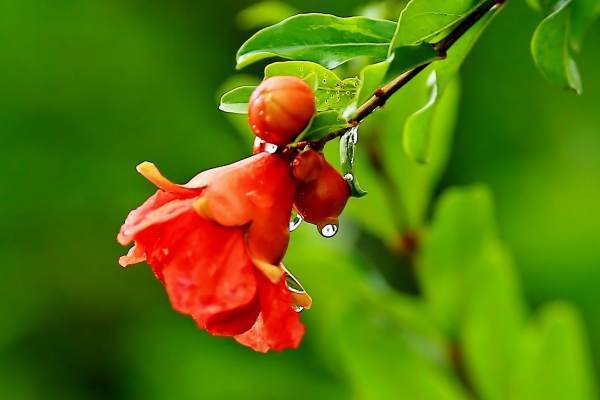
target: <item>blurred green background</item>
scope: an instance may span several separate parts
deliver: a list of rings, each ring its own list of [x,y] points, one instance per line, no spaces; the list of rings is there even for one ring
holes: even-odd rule
[[[212,338],[196,329],[192,321],[172,311],[163,289],[144,265],[122,270],[115,260],[125,251],[114,240],[124,216],[154,190],[133,168],[142,160],[153,160],[169,177],[182,182],[198,171],[241,158],[249,152],[225,115],[216,109],[219,86],[234,73],[234,52],[250,33],[236,26],[235,14],[252,3],[239,1],[202,2],[190,0],[0,0],[0,195],[0,251],[2,255],[0,300],[0,397],[8,399],[166,399],[239,399],[354,398],[356,382],[350,381],[334,356],[324,350],[320,321],[343,297],[347,272],[336,266],[340,279],[329,282],[330,296],[317,290],[315,309],[305,313],[308,336],[300,349],[279,354],[259,355],[226,339]],[[585,84],[581,98],[548,85],[537,73],[530,57],[529,40],[539,18],[521,1],[512,1],[485,33],[463,66],[461,102],[451,159],[441,187],[477,182],[489,184],[496,199],[499,233],[514,255],[529,304],[534,307],[547,300],[566,299],[574,303],[583,315],[596,368],[600,367],[600,113],[600,25],[593,26],[578,61]],[[341,263],[324,248],[321,256],[298,255],[307,242],[316,253],[323,239],[307,228],[293,238],[290,256],[297,276],[307,275],[306,288],[320,284],[314,268],[325,270]],[[290,1],[298,10],[350,15],[362,1]],[[327,340],[343,340],[343,330]],[[334,246],[343,246],[343,237],[333,240]]]

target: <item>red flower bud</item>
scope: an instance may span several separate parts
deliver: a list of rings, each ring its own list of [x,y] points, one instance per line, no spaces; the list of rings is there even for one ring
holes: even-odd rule
[[[338,218],[345,206],[350,195],[350,189],[348,184],[340,174],[327,162],[322,154],[313,152],[318,155],[322,163],[319,168],[318,163],[313,163],[320,172],[315,179],[310,179],[299,185],[296,195],[294,204],[296,209],[306,222],[316,224],[321,231],[325,226],[330,225],[337,227]],[[302,170],[302,168],[296,168],[296,162],[293,163],[295,177],[297,177],[297,170],[301,171],[300,176],[304,177],[313,175]],[[304,152],[297,157],[303,156],[298,163],[302,165],[302,161],[309,158]],[[331,235],[335,234],[334,230]]]
[[[304,130],[315,112],[315,99],[311,88],[301,79],[291,76],[277,76],[266,79],[258,86],[250,97],[248,113],[250,126],[255,134],[266,141],[280,146],[289,144]]]
[[[292,163],[292,171],[294,176],[298,181],[306,183],[318,178],[322,171],[325,161],[323,155],[313,150],[306,150],[295,157]]]

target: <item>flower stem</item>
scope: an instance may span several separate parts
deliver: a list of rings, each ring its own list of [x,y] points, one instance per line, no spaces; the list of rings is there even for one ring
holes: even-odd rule
[[[338,130],[329,133],[319,140],[313,141],[301,141],[288,146],[289,149],[298,149],[306,147],[307,145],[317,149],[321,148],[328,142],[340,137],[350,129],[356,126],[376,110],[382,107],[390,97],[414,78],[434,61],[443,60],[446,56],[447,52],[465,33],[491,10],[504,4],[506,0],[485,0],[468,15],[445,37],[439,41],[431,45],[438,55],[436,59],[414,67],[398,76],[380,88],[376,90],[374,94],[356,110],[355,116],[348,121],[348,126]]]

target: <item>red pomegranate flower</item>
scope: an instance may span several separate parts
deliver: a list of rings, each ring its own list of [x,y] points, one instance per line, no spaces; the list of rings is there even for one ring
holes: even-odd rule
[[[261,352],[298,347],[304,332],[297,309],[310,307],[312,301],[300,285],[281,263],[288,243],[288,226],[297,184],[291,174],[290,160],[284,155],[263,152],[230,165],[202,172],[184,185],[175,184],[163,177],[153,164],[146,162],[138,165],[138,171],[160,189],[128,216],[117,238],[121,244],[135,243],[126,256],[120,257],[120,264],[125,266],[147,260],[157,277],[164,285],[173,306],[177,311],[192,316],[198,325],[213,335],[232,336],[239,342]]]

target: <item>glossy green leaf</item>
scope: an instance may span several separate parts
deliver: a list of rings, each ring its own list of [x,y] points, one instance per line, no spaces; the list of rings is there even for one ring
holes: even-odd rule
[[[583,325],[578,313],[569,305],[565,303],[553,303],[543,307],[527,329],[523,336],[519,353],[519,361],[514,372],[514,388],[511,398],[533,400],[592,400],[598,397],[598,389],[594,383],[594,377]]]
[[[219,108],[222,111],[230,113],[245,114],[248,112],[248,102],[250,97],[252,93],[256,88],[256,86],[243,86],[234,89],[224,94],[221,98]]]
[[[239,136],[245,144],[247,148],[251,148],[255,136],[249,125],[247,115],[247,104],[248,98],[244,99],[244,103],[239,103],[244,96],[240,96],[240,99],[236,100],[238,102],[236,108],[240,113],[227,112],[225,116]],[[224,82],[221,86],[218,93],[226,93],[244,86],[254,88],[259,82],[257,77],[249,75],[233,75]],[[217,100],[219,103],[219,108],[221,108],[221,96],[219,96]]]
[[[548,16],[539,24],[533,36],[531,44],[531,49],[535,63],[545,78],[551,82],[564,88],[571,89],[579,94],[581,91],[581,81],[577,67],[569,52],[570,40],[570,1],[564,1]]]
[[[252,5],[241,11],[237,16],[236,20],[239,26],[244,29],[252,29],[265,27],[279,22],[293,15],[297,14],[297,10],[285,3],[278,1],[264,1]]]
[[[429,145],[431,140],[431,123],[440,95],[458,72],[464,60],[479,37],[497,12],[497,10],[489,12],[454,44],[448,52],[446,58],[435,63],[423,73],[429,72],[429,79],[426,84],[427,98],[423,106],[408,118],[404,126],[404,150],[411,159],[419,163],[424,163],[428,162]]]
[[[427,40],[458,22],[467,15],[469,11],[477,5],[478,0],[411,0],[400,14],[396,31],[391,48],[392,50],[402,46],[415,44]]]
[[[279,62],[268,65],[265,69],[265,77],[278,76],[296,76],[302,79],[313,73],[316,77],[316,88],[315,92],[317,111],[338,110],[345,108],[351,102],[355,96],[359,83],[358,78],[349,78],[342,80],[333,72],[316,63],[303,61],[290,61],[286,62]]]
[[[329,133],[342,129],[348,126],[347,121],[339,115],[338,111],[327,111],[323,112],[320,112],[315,115],[310,124],[303,133],[299,136],[298,140],[309,140],[314,141],[319,140]]]
[[[360,187],[354,168],[356,145],[358,141],[358,127],[354,127],[346,132],[340,139],[340,161],[344,178],[349,184],[351,191],[351,196],[356,197],[362,197],[368,193]]]
[[[428,159],[429,147],[430,141],[431,123],[438,97],[439,92],[436,72],[434,70],[429,76],[427,84],[430,93],[427,103],[420,109],[408,118],[404,127],[404,149],[408,156],[419,163],[426,163]]]
[[[459,72],[461,66],[475,44],[490,23],[500,11],[499,7],[489,11],[456,42],[453,45],[447,52],[446,58],[437,62],[434,64],[437,74],[438,81],[441,91],[443,91],[448,82],[454,79],[455,75]]]
[[[390,80],[414,67],[422,65],[432,61],[438,58],[438,54],[428,42],[415,45],[410,45],[399,47],[393,50],[390,55],[391,59],[391,63],[387,75],[387,80]]]
[[[376,60],[383,60],[387,55],[389,44],[393,36],[396,24],[390,21],[371,19],[364,17],[343,18],[325,14],[301,14],[289,18],[277,24],[264,29],[258,32],[242,45],[237,54],[237,68],[241,68],[266,58],[279,57],[295,60],[312,61],[331,69],[336,67],[351,59],[358,57],[370,57]]]
[[[379,154],[381,163],[391,187],[388,189],[395,204],[396,221],[408,229],[420,229],[429,208],[429,201],[447,161],[458,108],[460,86],[457,79],[452,80],[440,95],[439,102],[434,111],[431,124],[429,162],[425,164],[419,164],[407,156],[404,150],[403,128],[408,118],[427,102],[427,71],[425,71],[391,98],[380,113],[375,113],[370,118],[375,121],[368,121],[367,128],[373,123],[373,133],[379,137],[372,151]]]
[[[491,197],[488,191],[480,186],[462,189],[453,189],[442,196],[436,211],[432,227],[424,242],[422,263],[419,269],[422,284],[433,313],[449,336],[457,339],[462,349],[467,372],[481,398],[502,400],[507,398],[510,387],[510,372],[518,350],[519,337],[524,321],[525,304],[520,294],[519,286],[511,260],[497,236]]]
[[[385,78],[391,62],[390,59],[381,62],[365,66],[360,72],[359,83],[355,96],[344,112],[344,116],[349,119],[353,116],[358,106],[366,102],[385,81]]]
[[[379,88],[388,81],[398,76],[412,68],[430,62],[437,58],[437,54],[430,44],[423,43],[423,44],[412,46],[404,46],[397,49],[384,61],[366,66],[361,70],[358,89],[355,99],[347,108],[344,113],[346,117],[350,118],[357,108],[369,99],[375,92]]]

